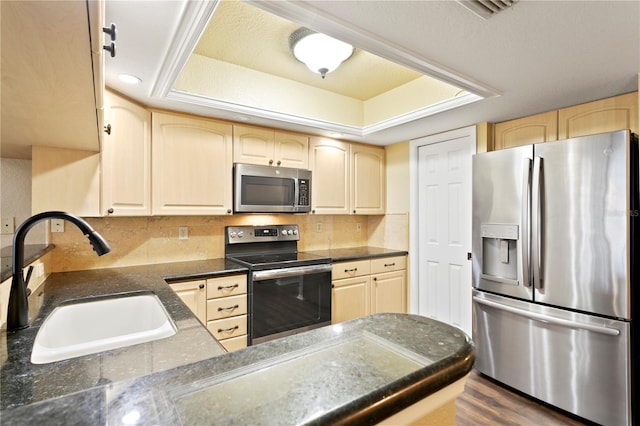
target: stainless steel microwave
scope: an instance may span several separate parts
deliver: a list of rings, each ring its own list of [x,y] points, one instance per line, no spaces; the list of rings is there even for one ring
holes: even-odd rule
[[[309,212],[311,208],[311,171],[302,169],[234,163],[234,213],[292,213]]]

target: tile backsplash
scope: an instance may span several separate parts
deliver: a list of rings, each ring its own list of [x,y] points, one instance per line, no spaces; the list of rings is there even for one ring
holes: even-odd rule
[[[246,224],[254,225],[295,223],[299,225],[301,237],[297,248],[304,251],[361,246],[372,246],[408,250],[408,214],[392,214],[384,216],[298,215],[251,215],[226,216],[172,216],[87,218],[88,222],[109,242],[113,251],[102,257],[95,256],[87,239],[72,225],[65,227],[64,233],[52,233],[50,240],[57,247],[52,253],[52,267],[55,272],[195,260],[224,257],[224,226]],[[178,237],[178,227],[188,227],[188,239],[182,241]]]

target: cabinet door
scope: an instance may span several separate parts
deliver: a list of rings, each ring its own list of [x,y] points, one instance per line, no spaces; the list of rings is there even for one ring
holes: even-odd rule
[[[384,148],[352,144],[351,147],[351,170],[350,201],[351,213],[356,214],[384,214],[386,207],[386,187],[385,154]]]
[[[494,126],[494,146],[496,150],[531,144],[553,141],[558,139],[558,111],[551,111],[549,112],[535,115],[499,123]]]
[[[288,167],[305,169],[309,169],[309,139],[307,135],[275,131],[274,157],[277,165],[284,167]]]
[[[331,139],[311,137],[310,142],[310,167],[312,171],[312,212],[318,214],[349,214],[349,170],[350,164],[349,157],[350,153],[349,144]]]
[[[332,323],[337,323],[361,317],[367,315],[371,312],[370,307],[370,275],[361,277],[338,280],[333,282],[332,299]]]
[[[406,313],[406,270],[386,273],[378,274],[372,276],[372,290],[371,313],[382,313],[386,312],[397,313]]]
[[[559,138],[563,139],[618,130],[631,129],[633,133],[638,133],[638,91],[627,94],[562,109],[558,112],[559,130]]]
[[[105,134],[101,161],[102,167],[102,204],[103,214],[122,216],[151,215],[151,113],[144,108],[108,91],[105,94],[105,123],[110,126],[110,134]]]
[[[194,281],[175,283],[171,283],[170,287],[203,324],[206,324],[207,317],[206,312],[206,305],[207,301],[206,294],[206,284],[205,280],[197,280],[199,281]]]
[[[233,162],[262,165],[270,165],[275,163],[274,158],[274,130],[248,126],[233,125]]]
[[[152,213],[168,215],[181,214],[210,215],[231,213],[232,197],[232,125],[215,121],[180,115],[154,112],[152,116]]]

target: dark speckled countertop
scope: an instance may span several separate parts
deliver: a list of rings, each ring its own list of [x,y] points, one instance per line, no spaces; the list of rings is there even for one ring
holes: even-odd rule
[[[28,265],[56,247],[52,244],[30,244],[25,246],[25,258],[24,265]],[[4,247],[0,252],[1,265],[0,274],[0,282],[4,281],[12,276],[12,247]]]
[[[225,352],[167,285],[164,278],[182,280],[245,272],[242,267],[222,259],[53,274],[30,299],[30,328],[21,332],[0,334],[1,387],[0,392],[0,418],[3,425],[40,424],[328,424],[372,424],[386,418],[463,377],[471,370],[474,360],[473,345],[468,336],[458,329],[426,317],[404,314],[377,314],[283,338],[230,353]],[[39,326],[56,305],[67,299],[134,290],[151,290],[159,296],[178,328],[178,334],[165,339],[49,364],[35,365],[29,362],[31,347]]]
[[[311,251],[306,252],[313,254],[331,258],[333,262],[357,260],[371,258],[375,258],[397,256],[408,255],[407,251],[367,246],[360,246],[362,247],[345,248]]]

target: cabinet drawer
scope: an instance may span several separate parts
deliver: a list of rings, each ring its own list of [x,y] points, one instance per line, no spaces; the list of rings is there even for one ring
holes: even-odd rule
[[[247,315],[241,315],[218,320],[208,321],[207,324],[208,329],[216,339],[220,340],[246,335],[247,331]]]
[[[218,342],[229,352],[232,352],[237,350],[242,349],[247,347],[247,335],[243,336],[240,336],[222,340]]]
[[[393,257],[371,259],[371,273],[374,274],[378,273],[389,272],[406,269],[406,256],[397,256]]]
[[[215,278],[207,280],[207,297],[208,299],[224,297],[243,294],[247,293],[247,276],[243,274],[244,275],[237,275]]]
[[[232,296],[224,298],[210,299],[207,302],[207,320],[214,320],[234,316],[245,314],[247,313],[247,299],[246,295],[240,295],[236,296]]]
[[[371,263],[369,259],[365,260],[334,263],[332,273],[332,280],[348,278],[365,275],[369,275],[371,268]]]

